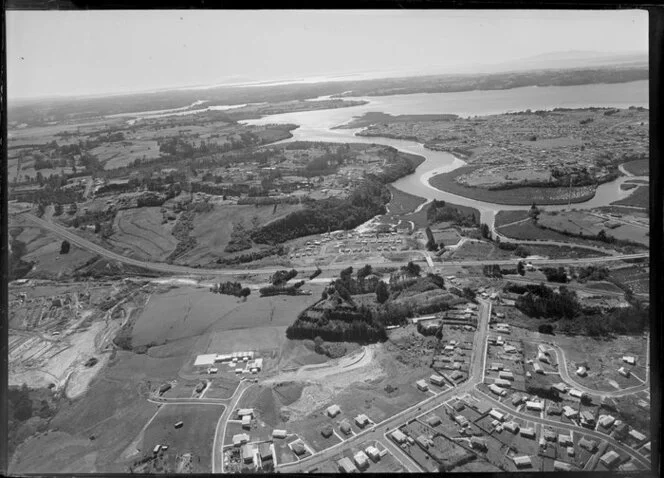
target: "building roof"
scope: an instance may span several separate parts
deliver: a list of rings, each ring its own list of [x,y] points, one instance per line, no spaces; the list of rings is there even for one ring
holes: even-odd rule
[[[242,458],[246,460],[247,459],[253,459],[254,454],[254,450],[253,446],[247,445],[243,445],[241,449]]]
[[[531,462],[531,457],[526,455],[522,455],[524,456],[518,456],[513,458],[514,463],[518,466],[520,466],[531,465],[532,461]]]
[[[352,473],[353,471],[357,471],[357,469],[350,459],[348,457],[344,457],[337,462],[339,468],[341,468],[344,472],[348,473]]]
[[[600,461],[604,463],[605,465],[610,466],[616,462],[619,458],[619,456],[617,452],[613,450],[611,450],[600,457]]]
[[[568,463],[559,461],[558,460],[554,460],[553,467],[555,471],[569,471],[572,469],[572,465]]]

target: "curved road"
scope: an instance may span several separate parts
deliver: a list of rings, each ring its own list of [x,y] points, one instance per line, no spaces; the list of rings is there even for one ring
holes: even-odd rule
[[[212,269],[198,268],[154,262],[148,262],[130,258],[118,254],[73,233],[66,228],[39,218],[28,212],[24,212],[20,214],[38,226],[48,230],[64,238],[80,247],[112,260],[142,268],[167,273],[186,275],[212,275],[229,276],[244,275],[248,273],[261,274],[273,274],[279,267],[256,269]],[[649,253],[636,253],[594,258],[574,259],[534,259],[530,261],[534,264],[553,264],[592,263],[630,259],[645,258],[649,257]],[[449,265],[485,265],[489,264],[508,265],[514,264],[515,260],[473,260],[469,261],[445,261]],[[328,270],[341,270],[348,267],[349,263],[331,264],[324,267]],[[386,262],[377,264],[384,267],[401,267],[403,262]],[[318,266],[305,266],[297,268],[304,272],[315,271]],[[544,241],[538,241],[539,244],[544,244]],[[425,262],[424,259],[416,262]]]

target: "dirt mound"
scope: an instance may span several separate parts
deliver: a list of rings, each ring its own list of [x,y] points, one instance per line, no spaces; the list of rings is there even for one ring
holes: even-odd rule
[[[290,382],[282,382],[284,383],[279,383],[274,386],[274,393],[281,403],[281,404],[286,406],[291,404],[298,400],[301,397],[304,385],[300,383]]]

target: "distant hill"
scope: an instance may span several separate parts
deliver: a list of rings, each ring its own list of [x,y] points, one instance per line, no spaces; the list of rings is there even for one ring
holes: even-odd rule
[[[575,51],[549,52],[513,61],[494,64],[487,67],[487,72],[508,71],[519,71],[539,69],[552,69],[583,68],[614,65],[619,66],[646,65],[648,62],[648,56],[647,52],[616,53],[605,52],[573,50]]]

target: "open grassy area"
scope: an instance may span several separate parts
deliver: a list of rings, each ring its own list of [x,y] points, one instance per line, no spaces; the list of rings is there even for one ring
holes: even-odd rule
[[[224,251],[229,242],[235,222],[242,222],[247,230],[251,229],[254,222],[262,226],[301,208],[301,205],[278,205],[275,212],[274,206],[233,205],[217,206],[210,212],[196,214],[193,223],[194,227],[189,236],[196,238],[197,242],[196,247],[179,258],[177,262],[189,264],[207,264],[221,257],[225,257],[230,254]],[[246,249],[240,253],[246,253],[251,251]]]
[[[567,212],[544,212],[539,215],[538,223],[541,227],[560,232],[566,232],[588,236],[595,236],[602,231],[616,239],[639,243],[648,246],[649,242],[648,229],[643,227],[638,227],[630,224],[620,223],[611,224],[611,221],[606,221],[604,218],[581,211],[571,211]]]
[[[640,160],[632,161],[623,164],[624,169],[633,174],[637,176],[645,176],[649,175],[649,159]]]
[[[518,210],[514,211],[506,210],[501,210],[496,214],[495,219],[494,227],[499,227],[507,224],[529,218],[529,211],[525,210]]]
[[[618,201],[611,203],[613,205],[621,205],[637,207],[644,209],[649,212],[650,198],[649,186],[640,186],[627,197]]]
[[[469,260],[492,259],[508,259],[513,257],[511,251],[501,250],[493,244],[488,242],[466,242],[456,250],[445,256],[446,259],[451,260]]]
[[[192,456],[192,472],[197,473],[210,473],[212,445],[217,421],[219,417],[224,411],[224,407],[219,405],[167,405],[162,407],[145,431],[142,443],[142,454],[151,454],[155,445],[159,444],[170,446],[166,452],[164,471],[175,472],[175,456],[190,452]],[[177,429],[173,425],[179,421],[183,421],[182,427]]]
[[[162,224],[162,214],[159,207],[147,207],[123,210],[117,213],[114,223],[114,234],[106,240],[113,248],[122,252],[124,256],[148,260],[164,260],[175,248],[178,241],[171,233],[172,224]]]
[[[500,204],[513,205],[530,205],[534,202],[539,205],[554,204],[567,204],[570,200],[570,193],[569,188],[561,187],[546,188],[532,187],[523,187],[501,190],[492,190],[465,186],[457,183],[455,179],[476,169],[476,166],[464,166],[451,172],[434,176],[430,180],[430,184],[438,189],[472,199]],[[587,201],[592,198],[595,192],[592,187],[574,187],[572,191],[571,203]]]
[[[388,209],[391,214],[406,214],[414,212],[418,207],[426,201],[425,199],[411,194],[406,193],[390,185],[387,187],[390,191],[392,199],[387,206]]]

